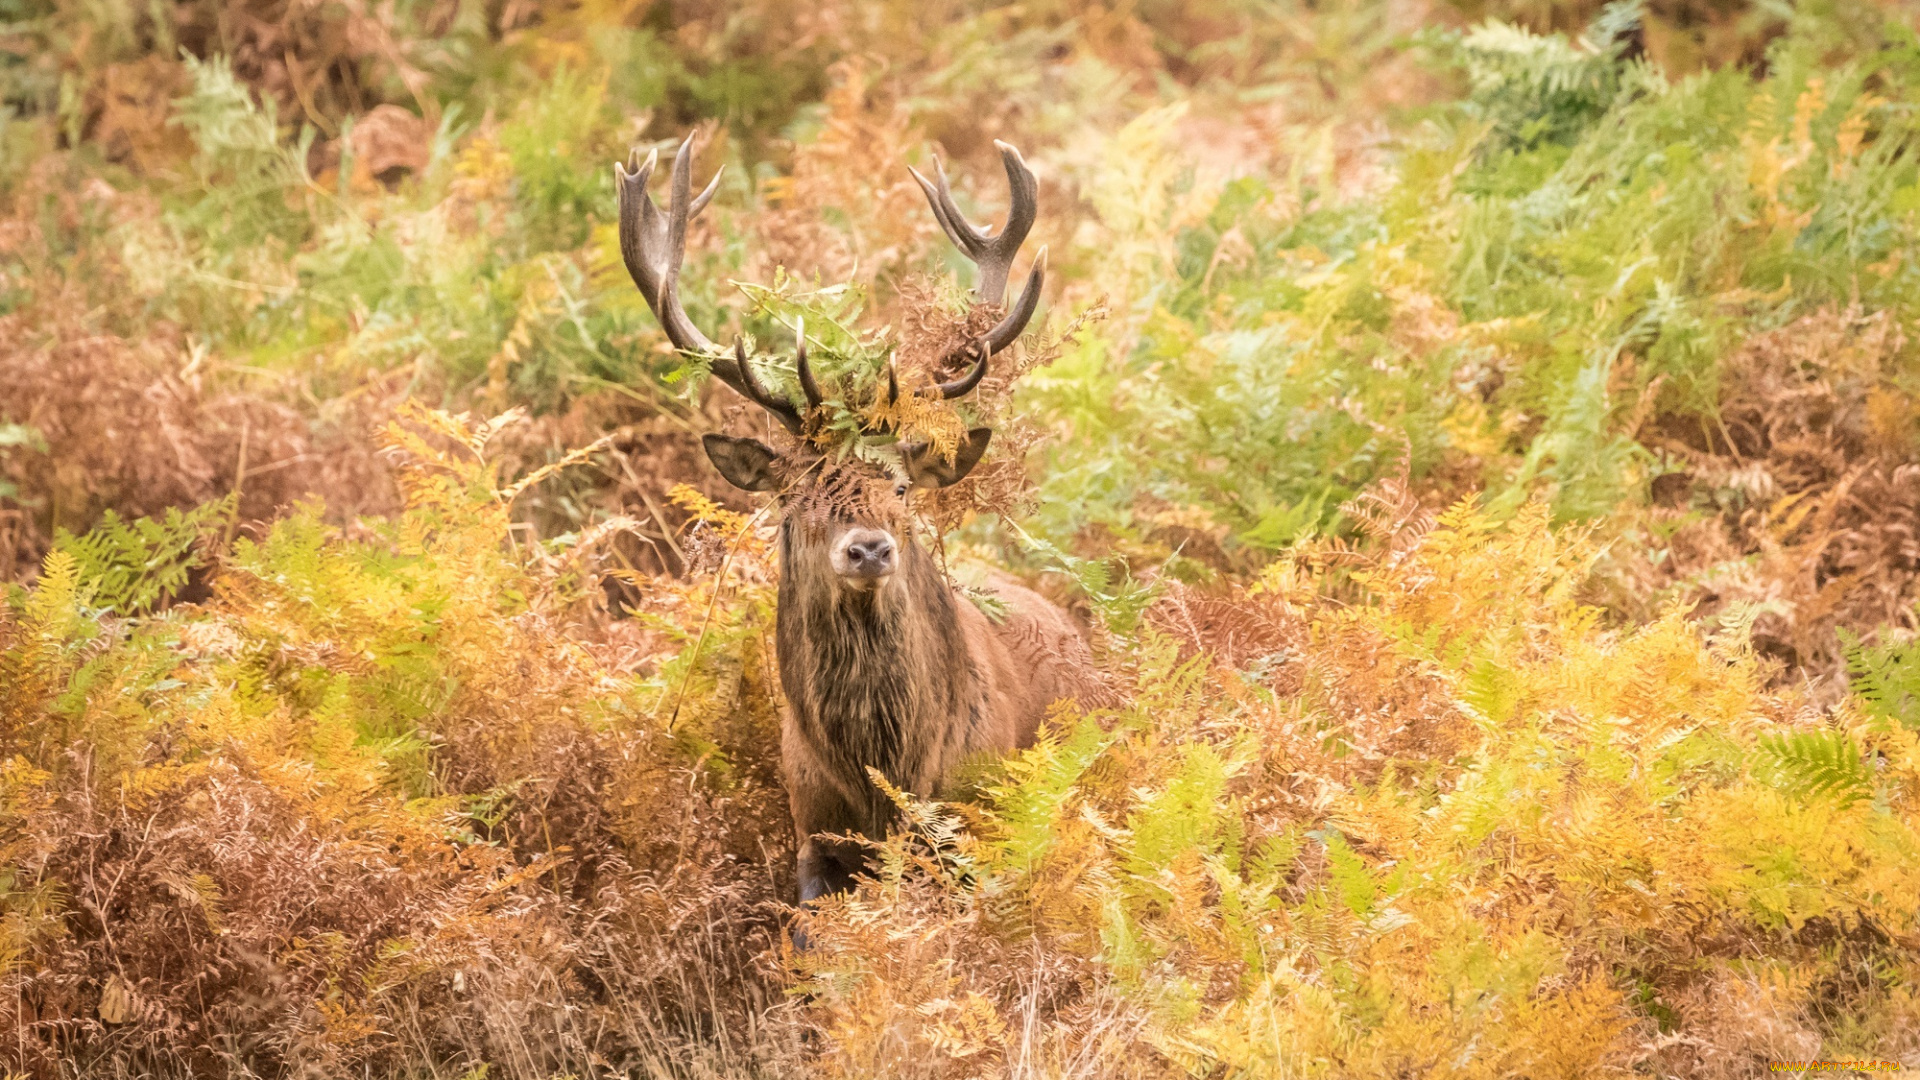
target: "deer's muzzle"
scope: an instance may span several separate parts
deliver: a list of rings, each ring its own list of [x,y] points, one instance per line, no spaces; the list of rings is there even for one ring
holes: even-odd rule
[[[876,585],[894,572],[897,566],[897,546],[893,537],[886,531],[869,528],[852,528],[843,533],[835,544],[832,553],[832,565],[836,574],[849,583]]]

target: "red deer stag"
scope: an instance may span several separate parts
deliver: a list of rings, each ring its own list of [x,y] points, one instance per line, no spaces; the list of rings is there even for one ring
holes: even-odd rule
[[[992,586],[1007,615],[992,621],[956,590],[913,536],[912,488],[957,483],[978,463],[992,433],[985,427],[969,430],[950,459],[922,443],[896,443],[883,462],[822,455],[804,437],[808,415],[824,402],[801,339],[793,359],[804,406],[774,394],[758,378],[742,341],[725,353],[693,326],[677,295],[688,222],[706,206],[716,187],[692,194],[690,139],[674,159],[667,210],[663,214],[646,192],[658,156],[617,167],[622,253],[633,279],[675,347],[710,359],[714,375],[765,410],[796,438],[797,448],[781,454],[758,440],[706,434],[704,447],[719,473],[740,489],[775,493],[782,511],[776,641],[780,677],[790,705],[782,730],[783,762],[799,844],[798,875],[802,902],[849,888],[865,857],[859,846],[821,834],[883,837],[894,818],[893,806],[868,776],[871,767],[903,791],[931,797],[961,761],[1029,746],[1052,701],[1098,693],[1089,650],[1067,613],[1006,578]],[[1035,220],[1037,184],[1016,149],[999,143],[1013,195],[1007,223],[997,236],[966,221],[951,198],[943,168],[937,185],[914,171],[945,234],[979,266],[978,300],[1000,304],[1016,252]],[[1044,247],[1005,318],[939,368],[973,360],[963,375],[919,392],[952,399],[978,386],[991,358],[1016,340],[1035,311],[1044,275]],[[888,394],[901,392],[889,369]]]

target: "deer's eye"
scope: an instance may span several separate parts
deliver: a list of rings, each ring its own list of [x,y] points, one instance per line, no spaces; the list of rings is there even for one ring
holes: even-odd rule
[[[894,488],[896,497],[904,497],[908,491],[908,484],[900,483]]]

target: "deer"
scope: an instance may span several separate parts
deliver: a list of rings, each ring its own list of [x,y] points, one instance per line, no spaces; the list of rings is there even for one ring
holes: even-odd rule
[[[709,432],[702,443],[712,466],[736,489],[773,495],[779,511],[775,643],[779,679],[787,704],[781,723],[781,756],[797,843],[798,894],[802,906],[853,889],[871,841],[883,840],[897,821],[897,807],[869,770],[903,793],[938,799],[961,764],[1030,747],[1054,702],[1097,703],[1103,694],[1086,637],[1069,613],[1001,572],[993,574],[986,589],[1005,616],[992,619],[956,587],[916,537],[915,490],[956,484],[970,473],[987,449],[992,429],[975,426],[948,455],[925,443],[895,440],[880,453],[833,457],[806,439],[808,418],[827,400],[808,360],[803,327],[792,360],[802,401],[775,394],[761,381],[741,337],[724,351],[695,327],[679,300],[678,285],[688,226],[714,197],[719,174],[696,196],[691,190],[691,137],[675,156],[664,213],[647,193],[659,151],[615,165],[622,255],[629,273],[672,345],[683,354],[707,358],[713,376],[753,403],[793,436],[794,448],[778,451],[757,439]],[[1011,189],[1009,216],[997,233],[967,221],[953,199],[944,167],[936,160],[937,184],[910,168],[945,235],[977,266],[976,302],[1001,305],[1017,253],[1037,217],[1037,182],[1016,148],[996,141]],[[952,401],[979,386],[992,359],[1016,341],[1036,311],[1045,275],[1046,247],[1040,248],[1018,297],[994,326],[933,367],[937,373],[966,364],[959,376],[912,391]],[[902,388],[890,362],[884,391],[897,403]]]

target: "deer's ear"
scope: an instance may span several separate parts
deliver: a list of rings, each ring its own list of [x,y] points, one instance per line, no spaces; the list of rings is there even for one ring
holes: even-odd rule
[[[910,478],[917,487],[944,487],[964,479],[977,464],[987,448],[991,435],[991,428],[979,427],[971,430],[960,440],[954,460],[950,462],[925,443],[912,443],[902,447],[903,460]]]
[[[716,434],[708,434],[703,437],[703,444],[710,461],[726,479],[736,487],[749,491],[775,491],[780,484],[773,467],[778,455],[763,443],[750,438],[739,438]]]

